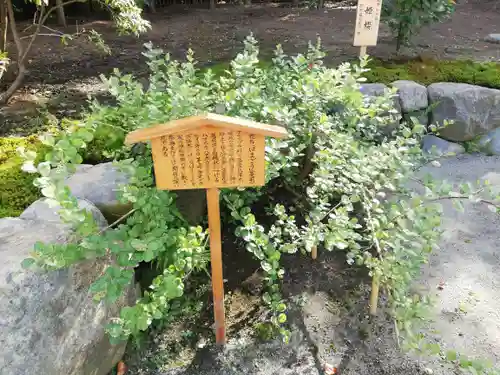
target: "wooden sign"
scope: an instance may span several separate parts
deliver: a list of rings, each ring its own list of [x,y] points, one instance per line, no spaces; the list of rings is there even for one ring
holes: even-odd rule
[[[155,171],[158,189],[194,189],[218,187],[222,188],[244,186],[264,186],[264,172],[265,137],[261,135],[210,126],[203,127],[182,133],[166,135],[152,140],[154,164],[163,166]]]
[[[265,136],[283,138],[288,134],[284,128],[215,114],[206,114],[173,121],[166,124],[138,130],[128,134],[125,140],[127,144],[150,140],[152,145],[152,151],[157,188],[170,190],[185,189],[207,189],[207,199],[211,257],[212,281],[216,335],[216,343],[225,344],[225,323],[220,221],[219,188],[262,186],[265,182]]]
[[[358,0],[354,41],[353,45],[362,47],[362,50],[360,54],[362,57],[366,52],[366,46],[375,46],[377,43],[381,12],[382,0]]]

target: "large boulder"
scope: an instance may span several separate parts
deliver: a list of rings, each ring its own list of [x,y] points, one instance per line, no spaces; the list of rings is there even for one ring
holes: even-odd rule
[[[74,196],[80,199],[88,200],[98,207],[108,219],[112,220],[126,213],[132,207],[128,204],[123,204],[118,201],[118,192],[121,185],[127,184],[129,180],[128,176],[120,171],[110,162],[94,165],[96,166],[85,166],[80,168],[72,175],[67,180],[67,184]]]
[[[60,225],[43,202],[29,208],[23,215],[40,219],[49,219],[50,221],[9,218],[0,219],[0,312],[0,373],[7,375],[106,375],[123,355],[125,344],[111,345],[104,329],[110,318],[117,316],[122,307],[134,302],[137,297],[132,281],[130,287],[118,302],[114,304],[94,303],[89,293],[89,286],[104,270],[107,265],[103,260],[82,262],[67,269],[47,272],[37,272],[23,269],[20,264],[29,255],[37,241],[48,243],[62,243],[68,240],[71,232],[67,225]],[[97,209],[86,202],[88,208],[94,213]]]
[[[388,92],[390,90],[389,87],[384,84],[378,83],[364,83],[366,84],[362,84],[360,89],[363,94],[367,97],[375,97],[382,96]],[[401,107],[400,102],[397,96],[394,96],[393,101],[394,108],[399,111],[401,111]]]
[[[418,111],[425,110],[428,106],[428,95],[426,87],[413,81],[405,80],[399,80],[392,83],[393,87],[397,88],[401,109],[403,113],[412,113]]]
[[[447,141],[433,135],[428,134],[423,137],[422,142],[422,150],[426,153],[432,154],[437,156],[458,155],[466,152],[465,148],[462,145]]]
[[[107,219],[111,222],[123,215],[132,208],[131,204],[123,204],[118,199],[118,192],[121,185],[127,184],[129,180],[128,176],[120,171],[111,163],[103,163],[93,166],[89,166],[85,165],[77,169],[75,173],[67,179],[67,183],[72,193],[75,197],[89,201],[99,208]],[[206,203],[205,190],[184,190],[180,191],[175,191],[177,198],[177,205],[182,215],[186,218],[188,222],[194,225],[200,223],[206,211]]]
[[[60,206],[51,207],[47,202],[47,198],[41,198],[31,204],[20,216],[21,219],[30,220],[35,220],[63,224],[62,220],[58,213]],[[102,213],[89,201],[82,199],[78,199],[78,204],[80,209],[84,209],[92,213],[93,217],[100,227],[104,227],[107,226],[107,222]]]
[[[429,86],[428,90],[431,109],[431,122],[439,126],[443,125],[445,120],[451,120],[454,122],[439,131],[440,137],[453,141],[466,141],[474,139],[477,136],[486,133],[495,128],[500,127],[500,90],[491,89],[473,85],[454,83],[437,83]]]
[[[485,152],[488,155],[500,155],[500,128],[497,128],[482,136],[479,141],[481,151]]]
[[[376,97],[385,95],[390,89],[386,85],[378,83],[367,83],[361,85],[360,89],[364,96],[369,100]],[[388,113],[390,112],[384,113],[380,115],[391,117],[391,121],[387,125],[384,131],[386,134],[390,134],[393,130],[398,128],[400,124],[401,118],[401,109],[400,102],[397,96],[393,96],[393,108],[397,110],[398,114]]]

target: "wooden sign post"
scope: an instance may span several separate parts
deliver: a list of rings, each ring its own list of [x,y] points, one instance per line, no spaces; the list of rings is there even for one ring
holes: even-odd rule
[[[224,344],[226,339],[225,330],[224,296],[222,263],[219,188],[263,186],[265,182],[265,136],[283,138],[288,134],[284,128],[215,114],[207,114],[182,119],[129,133],[125,139],[128,144],[151,140],[156,183],[159,189],[173,190],[184,189],[207,189],[208,218],[209,226],[212,277],[216,338],[217,344]]]
[[[360,51],[359,56],[363,58],[366,54],[367,46],[375,46],[377,42],[379,28],[382,0],[358,0],[355,32],[353,46],[360,46]]]
[[[355,32],[353,46],[360,46],[359,58],[361,58],[365,56],[367,52],[367,46],[375,46],[377,43],[381,12],[382,0],[358,0]],[[370,315],[376,315],[377,311],[379,288],[379,284],[377,278],[373,276],[372,283],[372,287],[370,299]]]

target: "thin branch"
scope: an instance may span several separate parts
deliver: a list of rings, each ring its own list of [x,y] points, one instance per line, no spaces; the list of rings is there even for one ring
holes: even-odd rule
[[[311,208],[311,204],[305,199],[303,195],[302,195],[296,191],[285,181],[283,181],[283,186],[285,189],[286,190],[296,197],[300,202],[306,206],[306,207]]]
[[[459,195],[455,196],[446,196],[433,198],[425,201],[424,203],[429,202],[433,202],[442,200],[463,199],[470,199],[469,196],[465,195]],[[500,203],[497,203],[493,201],[480,198],[475,202],[479,203],[483,203],[497,208],[500,208]]]
[[[341,201],[338,203],[327,212],[319,221],[321,222],[327,217],[336,209],[342,204],[342,201]]]
[[[397,326],[397,322],[395,318],[394,320],[394,324],[396,340],[398,349],[400,349],[401,348],[400,343],[400,335],[399,330]]]
[[[68,1],[63,3],[59,5],[57,5],[49,9],[45,15],[42,19],[40,23],[40,24],[44,24],[47,19],[52,12],[57,9],[61,7],[63,7],[69,5],[73,3],[82,2],[82,3],[87,1],[85,0],[70,0]]]
[[[62,34],[49,34],[41,33],[36,36],[50,36],[59,37],[59,38],[63,36],[64,34],[60,33]],[[27,39],[32,37],[32,35],[28,36],[25,36],[20,38],[21,40],[23,39]]]
[[[18,55],[21,55],[23,52],[23,47],[18,34],[15,19],[14,13],[12,5],[12,0],[7,0],[7,8],[8,16],[10,20],[10,26],[13,38],[16,45],[16,47],[18,51]],[[20,65],[20,62],[18,62],[18,65]]]
[[[53,29],[47,26],[42,24],[41,27],[45,28],[46,29],[55,33],[56,33],[65,34],[61,32],[61,31]]]
[[[30,50],[34,42],[40,31],[41,25],[44,23],[40,21],[37,25],[36,29],[34,33],[31,37],[31,39],[22,55],[20,55],[20,61],[23,62]],[[41,20],[45,10],[45,5],[42,1],[42,3],[40,11],[40,18]]]
[[[109,229],[115,226],[126,219],[127,218],[135,212],[138,210],[136,209],[132,209],[126,213],[109,225],[98,232],[98,236],[99,235],[103,233]]]

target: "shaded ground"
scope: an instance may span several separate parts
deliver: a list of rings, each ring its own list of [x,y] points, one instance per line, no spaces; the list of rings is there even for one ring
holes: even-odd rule
[[[323,47],[328,53],[327,61],[338,63],[357,56],[358,48],[352,46],[355,15],[355,8],[346,6],[336,9],[314,10],[284,8],[270,5],[249,7],[222,7],[214,11],[199,9],[166,8],[160,13],[146,16],[152,21],[152,30],[138,39],[131,37],[118,37],[108,22],[98,21],[82,25],[81,28],[94,28],[101,33],[113,52],[107,57],[100,55],[95,47],[86,40],[78,40],[65,47],[55,37],[40,37],[32,53],[33,59],[29,82],[61,83],[74,78],[93,76],[103,72],[109,72],[115,67],[139,74],[145,69],[141,57],[144,43],[150,41],[156,46],[170,51],[175,58],[182,58],[189,48],[193,49],[202,63],[224,61],[234,56],[241,48],[243,39],[252,31],[261,43],[261,49],[264,55],[270,54],[278,42],[290,53],[304,51],[308,42],[321,38]],[[425,28],[414,40],[415,47],[402,52],[406,55],[426,53],[433,57],[444,58],[470,57],[479,60],[500,59],[500,45],[484,42],[484,37],[490,33],[498,32],[500,13],[492,12],[492,3],[470,4],[459,4],[453,17],[448,21]],[[388,29],[382,24],[379,36],[379,45],[368,51],[375,56],[385,58],[393,57],[395,46]]]
[[[104,55],[86,39],[81,38],[70,42],[69,46],[63,46],[57,37],[42,36],[37,40],[31,53],[32,59],[25,87],[11,101],[9,106],[0,110],[0,136],[19,126],[26,127],[26,118],[34,118],[41,105],[62,116],[74,115],[85,101],[88,94],[94,94],[99,91],[99,73],[109,74],[115,67],[142,77],[147,71],[142,57],[143,43],[150,41],[156,46],[169,51],[176,58],[183,58],[189,47],[194,50],[199,61],[203,64],[212,64],[233,58],[242,47],[242,40],[252,31],[260,42],[261,51],[264,56],[269,56],[277,43],[281,43],[288,53],[304,52],[308,42],[321,37],[323,47],[328,54],[326,62],[337,63],[355,58],[359,49],[352,46],[355,14],[355,7],[343,6],[321,10],[283,8],[270,4],[262,6],[242,7],[222,6],[215,11],[200,9],[166,8],[153,15],[147,15],[152,23],[152,30],[138,39],[133,37],[117,36],[109,21],[84,22],[76,18],[68,23],[79,23],[79,28],[94,28],[101,33],[111,50],[111,56]],[[500,44],[492,44],[484,41],[485,36],[499,31],[500,13],[495,2],[460,3],[452,18],[441,24],[436,24],[426,28],[414,38],[414,47],[403,50],[402,55],[407,57],[419,55],[443,59],[470,58],[478,60],[500,60]],[[395,57],[395,44],[387,27],[382,24],[379,36],[379,45],[368,50],[369,54],[385,59]],[[6,74],[4,85],[14,78],[11,74]],[[76,31],[72,25],[65,31],[69,33]],[[25,30],[28,24],[21,24],[18,29]],[[30,29],[22,34],[29,35]]]
[[[445,202],[443,206],[445,215],[442,226],[445,231],[440,245],[441,249],[435,253],[431,260],[430,266],[422,276],[422,284],[429,293],[437,293],[437,302],[434,312],[436,319],[431,328],[437,331],[439,340],[444,347],[457,349],[469,355],[492,359],[498,366],[500,363],[500,215],[492,212],[483,204],[465,202],[465,212],[461,213],[452,207],[451,202]],[[441,162],[441,168],[428,167],[426,171],[439,178],[457,184],[488,180],[500,193],[500,157],[489,157],[474,155],[464,155]],[[443,284],[442,291],[435,287]]]

